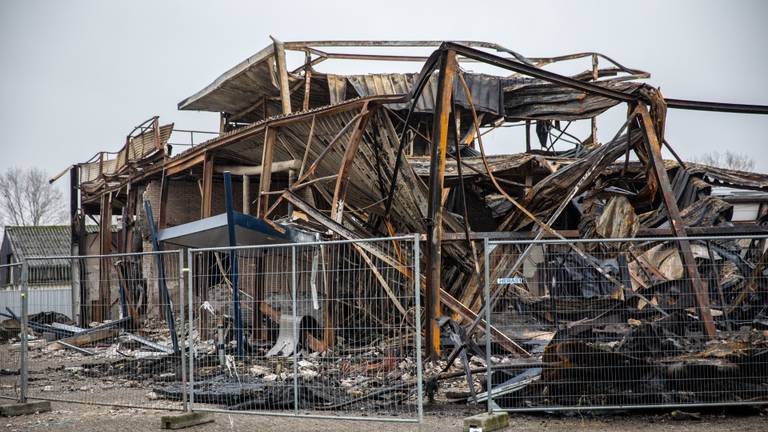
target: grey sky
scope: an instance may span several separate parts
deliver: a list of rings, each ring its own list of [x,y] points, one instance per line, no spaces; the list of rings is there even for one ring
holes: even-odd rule
[[[217,114],[176,111],[176,103],[200,89],[229,68],[268,44],[270,33],[283,40],[340,39],[407,39],[482,40],[495,42],[529,56],[549,56],[581,51],[600,51],[626,65],[651,72],[651,81],[668,97],[743,103],[768,104],[767,65],[768,1],[655,1],[633,2],[603,1],[522,2],[396,1],[367,2],[299,1],[270,3],[221,1],[0,1],[0,170],[12,165],[39,166],[53,174],[102,150],[116,151],[132,127],[155,114],[181,128],[216,130]],[[764,150],[768,116],[671,111],[669,115],[667,138],[686,159],[707,151],[730,149],[752,155],[759,171],[768,171],[768,152]],[[516,136],[507,134],[493,142],[493,152],[518,152],[521,148]],[[601,138],[608,139],[617,125],[601,127]]]

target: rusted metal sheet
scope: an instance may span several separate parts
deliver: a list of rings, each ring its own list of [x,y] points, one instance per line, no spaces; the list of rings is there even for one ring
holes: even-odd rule
[[[409,93],[418,76],[417,74],[367,74],[365,75],[350,75],[345,77],[359,96],[386,95],[404,95]],[[473,103],[478,111],[501,116],[504,112],[504,105],[502,89],[503,78],[481,74],[465,74],[467,83],[472,91]],[[437,96],[438,78],[434,73],[420,96],[415,102],[414,112],[427,113],[433,113]],[[469,103],[464,93],[457,91],[460,85],[454,79],[453,88],[456,104],[469,109]],[[388,107],[395,110],[403,110],[410,107],[406,102],[398,104],[389,104]]]
[[[195,94],[178,103],[179,110],[202,110],[207,111],[237,113],[248,109],[258,100],[265,96],[270,97],[279,96],[279,90],[274,79],[274,45],[270,45],[248,58],[220,76],[210,84]]]

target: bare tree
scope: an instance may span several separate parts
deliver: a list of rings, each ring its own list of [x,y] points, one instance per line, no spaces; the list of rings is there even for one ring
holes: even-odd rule
[[[62,193],[49,183],[45,172],[37,168],[22,169],[17,167],[13,167],[0,174],[0,225],[42,225],[60,223],[65,220],[65,211]]]
[[[721,153],[716,151],[698,156],[694,158],[694,161],[701,164],[736,170],[749,171],[754,169],[754,160],[750,158],[748,154],[737,153],[729,150],[724,153]]]

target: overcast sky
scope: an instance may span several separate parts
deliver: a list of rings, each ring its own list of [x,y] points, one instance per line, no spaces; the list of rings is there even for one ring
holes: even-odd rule
[[[52,175],[103,150],[117,151],[131,128],[154,114],[180,128],[217,130],[217,114],[177,111],[177,103],[210,83],[218,75],[270,43],[269,34],[284,41],[322,39],[424,39],[493,41],[529,56],[550,56],[582,51],[599,51],[628,66],[651,72],[650,83],[660,87],[666,97],[768,105],[767,1],[589,1],[535,2],[397,1],[363,2],[308,1],[270,2],[198,1],[74,1],[0,0],[0,170],[12,165],[42,167]],[[728,149],[752,155],[759,171],[768,172],[768,153],[765,149],[768,116],[672,111],[668,115],[667,138],[687,160],[702,152]],[[492,142],[494,151],[519,152],[521,142]],[[601,139],[609,138],[613,130],[601,126]],[[515,141],[517,136],[501,135]],[[381,72],[388,67],[378,63]]]

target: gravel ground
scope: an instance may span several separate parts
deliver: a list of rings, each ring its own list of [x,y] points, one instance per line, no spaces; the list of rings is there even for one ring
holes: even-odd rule
[[[514,415],[510,417],[509,431],[605,431],[654,432],[659,431],[732,432],[768,431],[768,411],[744,413],[702,413],[699,420],[677,420],[669,413],[646,414],[628,413],[594,417],[590,416],[559,417],[544,415]],[[96,432],[117,430],[124,431],[160,430],[160,416],[170,414],[163,411],[112,408],[86,405],[53,403],[53,412],[34,415],[0,419],[0,431],[38,431],[42,430]],[[329,431],[339,432],[367,430],[408,431],[462,431],[462,418],[474,412],[462,406],[452,411],[431,412],[428,406],[424,423],[420,428],[416,425],[373,422],[360,422],[269,417],[235,414],[213,414],[214,423],[187,429],[196,432],[242,430],[299,432],[304,431]]]

